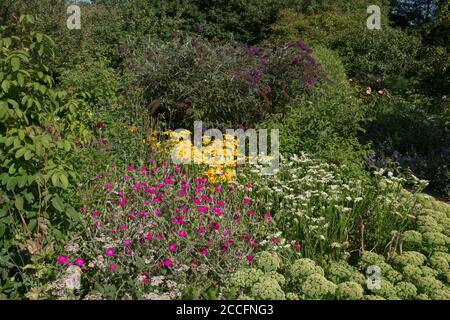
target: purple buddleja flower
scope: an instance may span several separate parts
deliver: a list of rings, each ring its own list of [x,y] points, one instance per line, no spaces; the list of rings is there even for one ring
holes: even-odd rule
[[[246,75],[246,80],[252,83],[253,84],[259,83],[261,76],[261,72],[259,68],[255,68],[255,69]]]
[[[198,23],[195,25],[195,31],[199,33],[201,33],[205,32],[205,30],[204,26]]]
[[[267,86],[260,88],[260,92],[267,95],[268,94],[272,92],[272,88],[270,86]]]
[[[125,48],[123,47],[119,47],[118,49],[118,53],[121,55],[125,53]]]
[[[308,62],[308,66],[314,69],[318,67],[317,62],[312,57],[308,56],[307,58]]]
[[[249,55],[256,55],[261,52],[261,49],[256,47],[249,47],[245,49],[246,53]]]
[[[313,76],[308,76],[307,80],[306,81],[307,85],[309,86],[313,86],[315,84],[316,80]]]
[[[198,48],[198,42],[196,40],[192,40],[191,43],[192,48],[194,48],[194,49]]]
[[[264,58],[260,60],[260,64],[263,65],[267,66],[268,64],[268,60]]]
[[[303,57],[301,57],[297,55],[291,55],[286,58],[292,63],[299,63],[302,59],[303,61]]]
[[[298,41],[291,42],[289,43],[289,47],[294,47],[300,50],[304,51],[308,53],[311,53],[312,51],[312,49],[302,41],[300,40],[296,40]]]

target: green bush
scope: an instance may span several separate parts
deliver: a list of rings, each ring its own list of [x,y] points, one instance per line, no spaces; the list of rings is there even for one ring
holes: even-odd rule
[[[74,208],[63,200],[66,193],[63,189],[69,188],[76,175],[69,161],[70,156],[75,152],[75,137],[80,142],[89,141],[90,133],[84,125],[89,118],[89,108],[83,100],[78,99],[66,91],[55,88],[54,80],[46,63],[53,55],[53,42],[49,36],[29,29],[35,20],[30,16],[21,16],[18,24],[9,28],[1,26],[0,49],[0,146],[0,182],[2,186],[0,193],[0,249],[7,251],[2,260],[11,264],[6,272],[1,265],[1,286],[8,289],[17,277],[22,277],[23,286],[29,285],[30,276],[20,268],[31,262],[38,264],[51,253],[55,240],[62,240],[66,235],[62,233],[79,216]],[[47,271],[40,270],[41,278]]]
[[[118,82],[117,77],[113,69],[107,67],[107,61],[103,59],[101,60],[86,61],[85,63],[77,65],[71,68],[67,69],[61,74],[59,79],[61,86],[76,93],[82,92],[88,94],[85,100],[86,100],[94,107],[98,108],[108,106],[112,100],[116,97],[116,92],[118,88]]]
[[[351,87],[346,78],[344,68],[338,56],[330,50],[317,46],[314,51],[314,56],[323,70],[327,70],[328,80],[316,87],[311,95],[303,99],[297,104],[292,104],[285,115],[275,114],[259,126],[280,129],[280,144],[281,152],[287,154],[298,154],[302,152],[312,153],[317,157],[335,163],[348,165],[353,168],[357,167],[361,168],[363,157],[366,153],[364,147],[360,145],[357,138],[364,120],[364,108],[356,93]]]
[[[157,114],[164,125],[173,128],[181,126],[191,126],[194,120],[202,120],[207,127],[228,128],[251,127],[269,114],[285,111],[288,103],[295,101],[308,94],[322,73],[311,55],[311,49],[301,41],[291,42],[275,48],[226,45],[218,48],[203,40],[196,38],[182,38],[166,43],[152,43],[145,47],[142,54],[130,61],[137,80],[130,86],[143,88],[143,99],[148,104],[149,114]]]

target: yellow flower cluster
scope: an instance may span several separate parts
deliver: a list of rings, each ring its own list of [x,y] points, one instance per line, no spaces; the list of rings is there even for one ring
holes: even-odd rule
[[[170,147],[172,155],[177,161],[184,163],[192,163],[199,165],[205,165],[209,167],[204,173],[210,182],[214,183],[232,181],[238,156],[237,140],[235,136],[224,134],[224,140],[212,140],[207,136],[203,136],[202,147],[194,146],[190,138],[191,133],[187,130],[179,132],[167,131],[163,133],[172,139],[167,143]]]

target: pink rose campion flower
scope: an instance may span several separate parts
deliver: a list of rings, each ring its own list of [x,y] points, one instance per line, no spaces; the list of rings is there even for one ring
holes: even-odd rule
[[[68,257],[66,256],[57,256],[56,261],[59,264],[66,264],[68,261]]]
[[[200,249],[199,252],[201,255],[206,255],[208,251],[208,249],[203,247],[203,248]]]
[[[173,252],[176,251],[176,245],[172,244],[170,245],[169,246],[169,251]]]
[[[75,265],[79,266],[83,266],[84,264],[84,260],[80,258],[76,258],[74,261]]]
[[[172,263],[171,259],[167,259],[165,260],[164,260],[163,264],[165,267],[169,267],[173,264]]]
[[[106,255],[109,257],[113,257],[115,253],[115,252],[112,248],[108,248],[106,251]]]
[[[111,268],[109,269],[113,271],[117,269],[117,265],[115,263],[111,263],[113,264],[110,264],[109,268]]]
[[[182,230],[181,229],[178,233],[178,236],[181,237],[186,237],[186,232]]]

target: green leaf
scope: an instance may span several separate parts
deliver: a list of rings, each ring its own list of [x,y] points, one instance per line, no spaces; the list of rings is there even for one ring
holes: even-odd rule
[[[51,202],[54,208],[60,212],[63,212],[64,210],[64,204],[61,199],[58,195],[56,195],[52,198]]]
[[[11,38],[4,38],[3,41],[3,45],[8,48],[11,44],[12,42]]]
[[[16,151],[15,158],[18,159],[24,155],[28,150],[28,149],[24,147],[22,148],[21,148]]]
[[[23,74],[19,73],[17,75],[17,80],[20,86],[23,86],[24,84],[24,78]]]
[[[71,145],[69,141],[67,140],[66,139],[63,143],[64,145],[64,149],[66,152],[70,151],[71,147]]]
[[[16,177],[10,177],[7,182],[6,187],[7,190],[10,191],[14,189],[17,184],[17,180]]]
[[[53,174],[51,178],[52,182],[53,185],[55,186],[59,186],[59,176],[58,178],[59,174],[58,173],[54,173],[56,174]]]
[[[43,34],[41,33],[36,33],[36,36],[37,42],[42,42],[43,38]]]
[[[14,72],[18,70],[19,70],[20,66],[20,59],[16,57],[12,57],[14,58],[11,58],[10,62],[11,62],[12,69]]]
[[[24,156],[24,159],[28,161],[29,160],[31,159],[33,155],[31,151],[29,150],[27,150]]]
[[[15,201],[15,205],[18,210],[22,211],[23,209],[24,200],[23,197],[19,196],[16,196]]]
[[[4,80],[1,85],[1,87],[5,93],[8,93],[10,86],[10,82],[8,80]]]
[[[64,174],[60,174],[59,178],[63,187],[63,188],[67,188],[69,186],[69,182],[67,176]]]
[[[31,231],[33,231],[35,228],[37,224],[37,219],[34,219],[30,220],[30,221],[28,225],[28,229]]]

